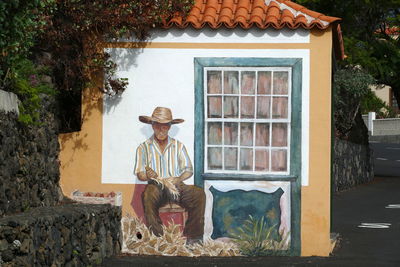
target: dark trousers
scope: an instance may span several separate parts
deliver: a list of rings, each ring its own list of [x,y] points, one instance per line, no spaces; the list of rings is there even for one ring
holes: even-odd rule
[[[205,194],[202,188],[192,185],[187,185],[183,183],[178,183],[177,188],[180,194],[178,198],[174,199],[172,195],[164,188],[163,190],[159,185],[153,184],[148,184],[143,192],[142,197],[145,217],[148,228],[157,236],[161,236],[163,232],[162,226],[162,222],[159,215],[158,209],[168,203],[176,203],[185,209],[188,213],[188,218],[186,222],[183,234],[189,239],[199,239],[203,237],[204,229]]]

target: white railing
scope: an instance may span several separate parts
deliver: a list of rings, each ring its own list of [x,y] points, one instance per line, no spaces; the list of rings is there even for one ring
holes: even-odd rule
[[[363,115],[363,119],[368,129],[372,136],[379,136],[396,135],[400,135],[400,118],[378,119],[376,119],[376,115],[375,112],[371,112],[367,115]]]

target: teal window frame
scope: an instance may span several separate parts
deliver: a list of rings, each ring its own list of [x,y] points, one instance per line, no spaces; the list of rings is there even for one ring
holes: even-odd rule
[[[302,99],[302,77],[303,73],[302,66],[303,62],[302,58],[216,58],[198,57],[194,58],[195,100],[195,132],[194,155],[194,162],[195,166],[194,181],[197,186],[204,187],[204,180],[259,181],[284,181],[290,183],[290,191],[291,228],[290,249],[284,252],[284,255],[299,256],[301,252],[300,225],[301,223],[301,143]],[[204,111],[204,72],[206,67],[290,67],[292,70],[291,111],[290,158],[290,171],[289,175],[279,175],[267,174],[263,175],[241,174],[226,174],[204,173],[204,153],[205,137],[204,128],[205,124]]]
[[[253,181],[257,180],[268,181],[295,181],[300,179],[301,171],[301,113],[302,95],[301,91],[302,87],[302,58],[194,58],[195,84],[195,133],[194,156],[195,171],[194,176],[195,184],[202,187],[204,184],[204,180],[234,180]],[[288,67],[292,69],[291,111],[290,152],[290,173],[286,175],[264,174],[246,174],[204,173],[204,154],[205,138],[204,129],[205,125],[204,110],[204,72],[206,67]]]

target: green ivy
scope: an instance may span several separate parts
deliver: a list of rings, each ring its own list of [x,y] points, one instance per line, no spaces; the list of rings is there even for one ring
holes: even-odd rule
[[[40,110],[42,103],[42,97],[45,95],[55,95],[56,92],[53,88],[52,84],[43,79],[50,74],[50,70],[46,67],[37,67],[29,60],[25,59],[16,63],[10,75],[12,82],[10,88],[20,99],[19,111],[20,109],[19,121],[26,124],[38,124],[40,121]]]
[[[4,88],[8,78],[9,68],[11,68],[19,61],[20,61],[28,56],[30,50],[35,44],[37,36],[43,31],[46,24],[46,19],[45,12],[50,15],[53,11],[55,6],[55,0],[9,0],[5,1],[0,1],[0,80],[1,78],[0,88]]]

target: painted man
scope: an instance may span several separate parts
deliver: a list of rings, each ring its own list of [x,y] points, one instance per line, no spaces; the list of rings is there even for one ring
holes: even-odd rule
[[[188,213],[188,218],[185,225],[184,234],[189,241],[199,241],[203,238],[204,225],[205,195],[203,189],[193,185],[187,185],[182,182],[193,176],[193,167],[186,149],[182,143],[175,139],[171,138],[168,134],[172,124],[182,123],[184,119],[173,119],[170,108],[158,107],[154,109],[151,117],[147,116],[139,116],[140,121],[147,124],[151,124],[154,134],[137,148],[136,154],[135,173],[138,179],[149,182],[142,195],[145,219],[148,227],[154,234],[159,236],[163,234],[162,223],[158,211],[160,207],[168,203],[176,203],[185,209]]]

